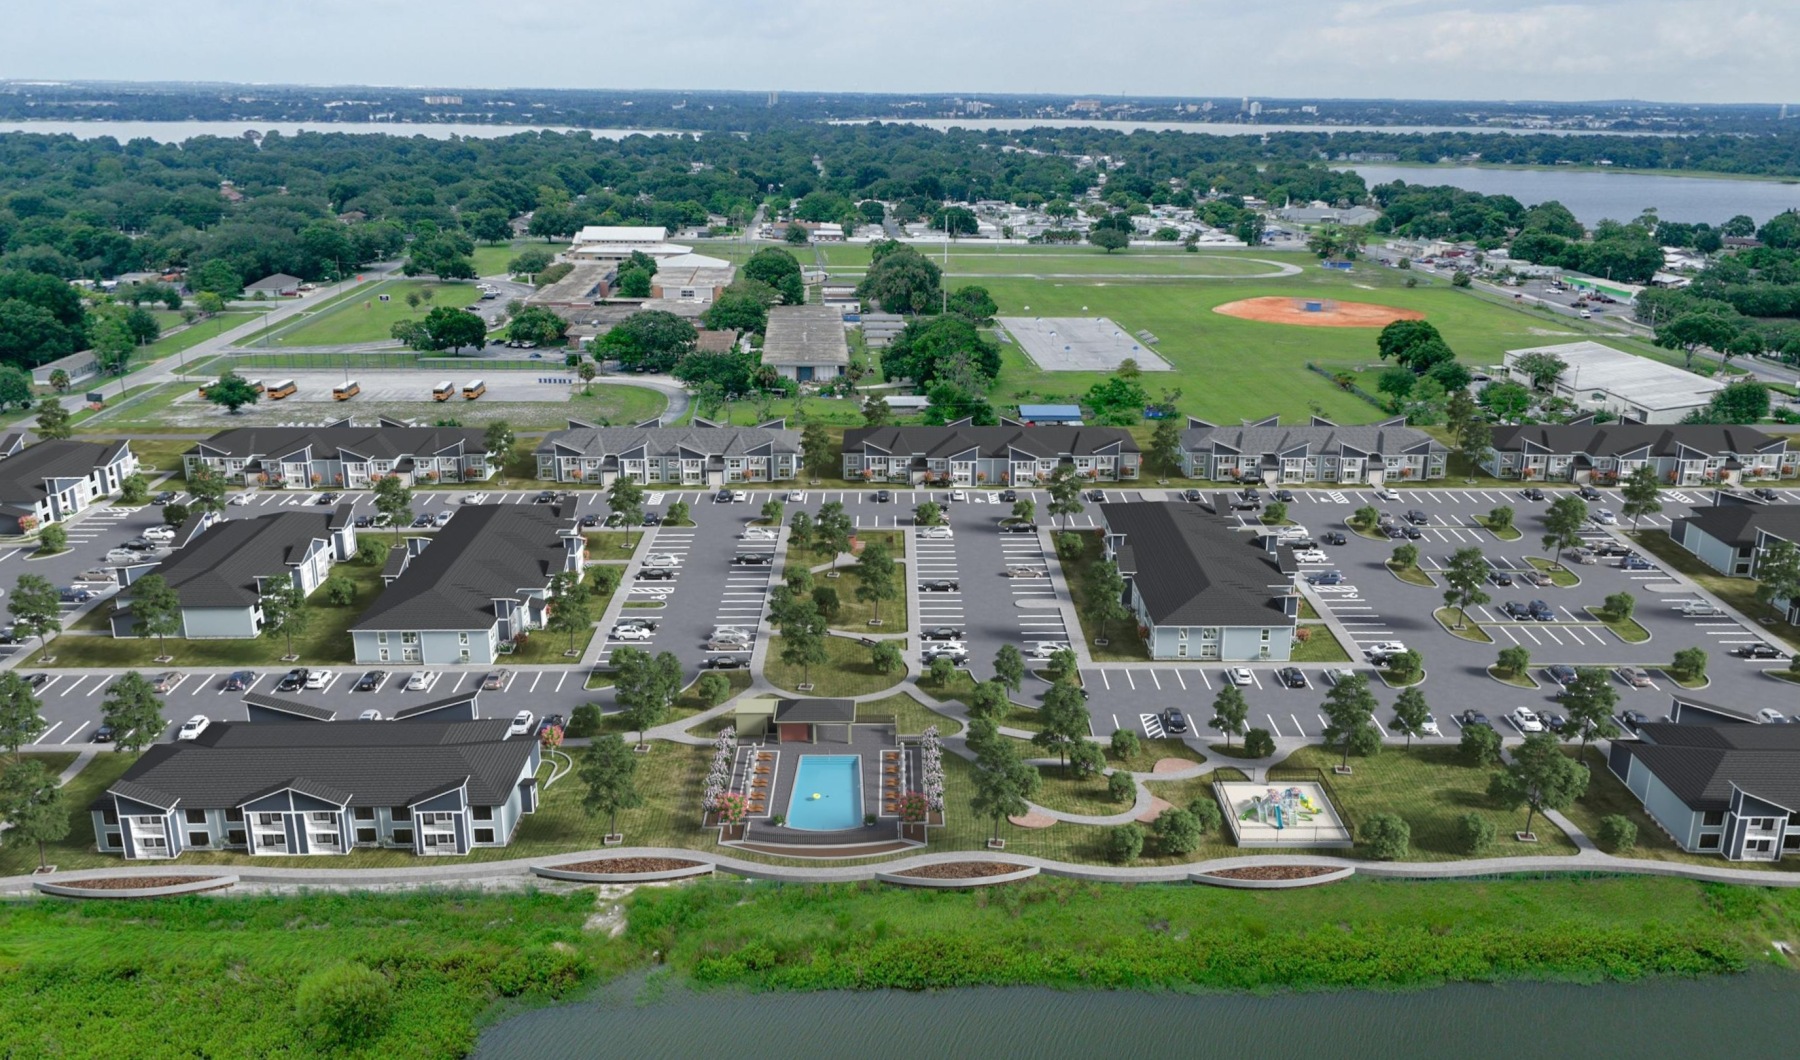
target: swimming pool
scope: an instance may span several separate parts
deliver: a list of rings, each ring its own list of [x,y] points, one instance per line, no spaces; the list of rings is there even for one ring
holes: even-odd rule
[[[802,755],[797,766],[786,822],[787,827],[803,830],[837,830],[859,827],[863,820],[860,774],[860,755]]]

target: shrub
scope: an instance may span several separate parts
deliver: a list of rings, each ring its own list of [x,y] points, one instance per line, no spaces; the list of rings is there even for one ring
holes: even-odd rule
[[[1134,732],[1122,728],[1114,731],[1111,738],[1110,745],[1113,754],[1122,759],[1127,759],[1133,757],[1139,752],[1140,744]]]
[[[1077,741],[1069,747],[1068,754],[1069,769],[1075,777],[1084,778],[1099,774],[1105,767],[1104,756],[1099,746],[1088,741]]]
[[[1635,847],[1637,832],[1637,825],[1626,816],[1614,814],[1604,817],[1600,822],[1596,838],[1615,854],[1628,852]]]
[[[932,683],[940,687],[947,686],[954,677],[956,669],[955,665],[949,658],[940,655],[932,660],[928,669],[929,677]]]
[[[1466,764],[1476,767],[1490,766],[1500,764],[1501,738],[1493,728],[1483,725],[1464,726],[1459,746],[1460,753]]]
[[[1489,818],[1479,813],[1471,812],[1458,817],[1456,826],[1457,846],[1462,853],[1472,855],[1479,854],[1491,844],[1498,830]]]
[[[1108,776],[1108,794],[1110,799],[1115,802],[1130,802],[1135,799],[1136,785],[1129,773],[1122,770],[1116,770]]]
[[[841,610],[841,604],[839,594],[836,588],[827,585],[813,587],[810,594],[814,604],[819,613],[828,619],[836,619]]]
[[[1135,860],[1141,855],[1145,839],[1144,829],[1136,823],[1129,823],[1109,829],[1106,843],[1106,858],[1114,864],[1127,864]]]
[[[386,541],[373,537],[364,537],[359,540],[356,555],[357,562],[365,566],[380,566],[384,564],[389,553],[389,545]]]
[[[1379,860],[1394,860],[1406,856],[1410,847],[1410,827],[1404,819],[1392,813],[1377,813],[1370,816],[1359,830],[1359,838],[1371,856]]]
[[[1222,812],[1216,800],[1209,797],[1203,797],[1192,801],[1188,807],[1189,814],[1194,817],[1202,834],[1219,830],[1224,823]]]
[[[327,578],[322,586],[326,602],[334,606],[348,606],[356,602],[357,590],[355,582],[346,576],[334,575]]]
[[[602,710],[600,704],[588,703],[576,707],[572,710],[565,735],[571,738],[590,738],[599,733],[602,722]]]
[[[312,972],[301,979],[296,989],[295,1002],[299,1020],[324,1042],[335,1047],[353,1047],[365,1044],[377,1036],[388,1019],[391,1002],[391,989],[387,980],[379,973],[359,963],[341,963]]]
[[[1055,535],[1056,549],[1063,558],[1070,559],[1078,558],[1084,550],[1084,544],[1079,534],[1065,531]]]
[[[1274,754],[1275,746],[1273,737],[1268,730],[1260,728],[1251,728],[1244,734],[1243,745],[1246,755],[1255,758],[1263,758]]]
[[[1202,830],[1199,823],[1189,811],[1172,807],[1163,811],[1156,819],[1153,826],[1159,846],[1163,853],[1175,856],[1184,856],[1192,853],[1200,845]]]
[[[621,580],[622,568],[611,565],[596,565],[592,570],[590,577],[594,590],[601,594],[610,594],[616,590]]]
[[[716,672],[708,672],[700,677],[696,686],[696,694],[703,707],[710,708],[723,702],[730,694],[730,682],[723,674]]]

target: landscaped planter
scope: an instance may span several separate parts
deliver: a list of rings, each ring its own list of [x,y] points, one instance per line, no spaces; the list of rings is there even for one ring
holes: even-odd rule
[[[564,866],[533,866],[532,872],[539,877],[576,882],[609,883],[651,882],[689,878],[712,874],[715,868],[711,863],[669,858],[626,858],[622,857],[574,863]]]
[[[228,888],[239,882],[237,875],[193,876],[163,875],[117,876],[58,882],[36,881],[32,884],[39,892],[64,897],[110,899],[150,898],[203,892]]]
[[[1356,871],[1354,866],[1328,866],[1297,864],[1289,865],[1246,866],[1239,868],[1218,869],[1190,874],[1191,882],[1236,889],[1267,890],[1290,889],[1328,884],[1349,878]]]
[[[921,866],[897,872],[878,872],[875,877],[878,881],[903,886],[942,889],[956,889],[1004,884],[1032,878],[1038,874],[1040,868],[1029,865],[1013,865],[1001,862],[956,862]]]

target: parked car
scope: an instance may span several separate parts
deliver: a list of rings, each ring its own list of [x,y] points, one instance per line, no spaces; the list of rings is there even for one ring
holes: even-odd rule
[[[777,530],[771,527],[755,526],[748,526],[737,535],[742,540],[774,541],[777,537]]]
[[[1419,540],[1423,538],[1423,532],[1416,526],[1409,524],[1399,528],[1400,535],[1409,540]]]
[[[732,499],[732,494],[730,490],[723,488],[716,491],[714,498],[715,503],[731,503]]]
[[[1261,509],[1261,500],[1254,498],[1234,497],[1230,499],[1229,506],[1232,510],[1245,511],[1256,511]]]
[[[1329,562],[1329,555],[1318,548],[1295,550],[1294,555],[1296,562],[1303,564],[1321,564]]]
[[[1232,685],[1247,686],[1255,682],[1250,669],[1243,667],[1233,667],[1226,670],[1226,678]]]
[[[1277,671],[1277,677],[1285,687],[1296,689],[1308,687],[1306,679],[1303,673],[1298,667],[1283,667]]]
[[[739,553],[732,558],[731,565],[771,565],[772,557],[767,553]]]
[[[1189,723],[1183,712],[1177,708],[1170,707],[1164,710],[1161,716],[1162,727],[1167,732],[1180,734],[1189,731]]]
[[[641,525],[648,526],[656,526],[661,524],[663,516],[659,513],[654,511],[647,511],[642,516],[641,521]]]
[[[369,514],[362,514],[356,516],[353,520],[353,526],[358,529],[367,529],[372,528],[374,520],[373,516]]]
[[[442,528],[448,524],[454,514],[453,510],[445,509],[438,512],[433,518],[433,526],[436,528]]]
[[[179,494],[177,492],[165,490],[158,493],[152,497],[151,503],[155,505],[165,505],[173,502]]]
[[[749,495],[747,491],[743,490],[731,490],[731,499],[733,503],[744,503],[749,501]]]
[[[589,513],[581,517],[579,524],[582,528],[586,529],[599,528],[602,524],[602,517],[597,513]]]
[[[878,503],[889,503],[892,499],[892,491],[885,489],[881,489],[876,491],[874,500]]]
[[[241,506],[248,505],[252,503],[256,495],[255,491],[251,490],[233,495],[229,503],[234,506]]]
[[[206,715],[196,714],[188,719],[178,730],[177,736],[178,740],[193,740],[200,736],[210,725],[210,720]]]
[[[673,554],[651,554],[645,557],[644,566],[648,568],[671,568],[679,565],[679,558]]]
[[[1582,499],[1589,501],[1597,501],[1603,499],[1602,493],[1596,488],[1590,485],[1583,485],[1578,488],[1577,493]]]
[[[635,576],[639,580],[674,580],[675,572],[672,568],[662,567],[640,569]]]
[[[1765,724],[1788,724],[1790,720],[1785,714],[1772,708],[1763,708],[1758,711],[1758,720]]]
[[[174,528],[166,526],[154,526],[144,530],[141,536],[152,542],[172,542],[176,535]]]
[[[1407,522],[1417,525],[1425,525],[1429,523],[1430,517],[1423,510],[1408,510],[1404,515]]]
[[[611,639],[623,641],[646,641],[652,639],[652,631],[641,626],[620,624],[615,626],[611,632]]]
[[[1323,671],[1323,677],[1329,685],[1334,687],[1352,675],[1352,671],[1339,668],[1331,668]]]
[[[1508,601],[1500,605],[1501,612],[1509,618],[1521,621],[1527,621],[1531,619],[1530,607],[1519,601]]]
[[[167,694],[175,690],[177,686],[185,680],[187,675],[176,671],[169,671],[158,675],[153,682],[153,690],[159,694]]]
[[[248,690],[256,681],[257,676],[254,671],[242,670],[231,673],[224,681],[222,687],[224,691],[233,692],[240,692]]]
[[[1374,494],[1378,499],[1385,501],[1397,501],[1401,499],[1400,493],[1396,490],[1387,486],[1375,487]]]
[[[320,690],[325,688],[330,682],[332,678],[332,671],[325,669],[308,669],[305,675],[303,687],[308,690]]]
[[[342,494],[335,492],[327,491],[318,495],[314,503],[318,505],[331,505],[337,503]]]
[[[1273,492],[1274,498],[1279,502],[1292,504],[1296,499],[1294,492],[1288,489],[1280,489]]]
[[[1574,667],[1563,664],[1556,664],[1546,667],[1546,673],[1554,682],[1565,688],[1571,685],[1577,678],[1577,672]]]
[[[535,718],[532,712],[528,710],[521,710],[514,717],[508,729],[508,736],[517,736],[528,735],[533,732],[533,725]]]
[[[1787,657],[1780,650],[1764,642],[1758,641],[1732,649],[1731,654],[1745,659],[1781,659]]]
[[[1531,600],[1528,605],[1529,616],[1532,620],[1542,622],[1554,621],[1556,617],[1555,611],[1543,600]]]
[[[705,643],[706,650],[714,652],[740,652],[748,650],[748,645],[741,641],[734,639],[726,639],[714,638]]]
[[[1526,584],[1535,587],[1549,587],[1554,585],[1554,580],[1550,575],[1544,572],[1535,570],[1530,570],[1517,573],[1517,578]]]
[[[1592,565],[1598,563],[1598,557],[1594,550],[1586,547],[1577,546],[1568,550],[1568,554],[1577,564]]]
[[[1096,503],[1104,503],[1106,500],[1106,495],[1104,489],[1092,489],[1086,492],[1086,498],[1089,502]]]
[[[1023,522],[1003,521],[1000,525],[1001,533],[1024,534],[1036,534],[1037,526],[1030,522]]]
[[[1428,714],[1422,721],[1419,727],[1419,731],[1421,735],[1430,736],[1441,736],[1441,731],[1437,722],[1434,716]]]
[[[1608,508],[1598,508],[1592,514],[1592,518],[1594,522],[1600,525],[1617,525],[1617,514]]]
[[[430,671],[422,670],[410,674],[404,686],[404,691],[422,691],[427,690],[435,683],[436,674]]]
[[[659,628],[660,622],[656,619],[641,617],[622,617],[616,621],[615,625],[619,627],[635,627],[644,629],[654,632]]]
[[[1404,653],[1407,649],[1403,642],[1395,641],[1383,641],[1375,643],[1364,649],[1364,655],[1372,659],[1383,659],[1387,657]]]
[[[550,490],[542,490],[533,499],[533,504],[549,504],[554,502],[556,498],[555,492]]]
[[[1201,501],[1203,497],[1202,491],[1195,489],[1188,489],[1183,491],[1182,496],[1183,500],[1190,502],[1197,503]]]
[[[566,729],[567,725],[566,717],[559,713],[548,713],[539,720],[536,731],[540,734],[551,728]]]
[[[753,630],[747,627],[731,625],[721,625],[715,627],[711,636],[716,639],[732,640],[741,643],[748,643],[754,636]]]
[[[749,661],[748,657],[739,655],[715,655],[703,665],[713,669],[736,669],[747,668]]]
[[[1636,710],[1625,710],[1620,712],[1619,719],[1626,729],[1635,733],[1642,725],[1647,724],[1650,720],[1648,716]]]
[[[380,721],[384,720],[383,713],[378,709],[371,708],[363,711],[358,715],[358,720],[363,721]]]
[[[1536,713],[1524,706],[1515,709],[1510,716],[1510,720],[1519,731],[1525,733],[1535,733],[1544,731],[1543,723]]]
[[[921,638],[925,640],[953,640],[958,639],[962,636],[963,631],[954,627],[946,626],[929,627],[921,632]]]
[[[1630,547],[1611,540],[1595,541],[1591,546],[1596,555],[1603,557],[1620,557],[1631,554],[1633,551]]]
[[[276,692],[291,692],[300,690],[305,681],[306,673],[305,669],[292,669],[277,682]]]
[[[78,587],[70,586],[61,589],[59,595],[62,602],[80,604],[94,599],[94,593],[87,589]]]
[[[1766,487],[1757,487],[1751,491],[1753,496],[1766,502],[1775,503],[1779,501],[1780,497],[1776,490]]]
[[[1658,569],[1651,562],[1639,555],[1632,553],[1623,557],[1620,562],[1620,567],[1625,570],[1640,571],[1646,571]]]
[[[801,504],[806,503],[807,498],[807,494],[805,490],[793,490],[788,493],[787,499],[790,503]]]
[[[1033,644],[1031,650],[1032,658],[1049,658],[1060,651],[1070,650],[1069,644],[1065,642],[1051,641],[1040,641]]]
[[[1488,579],[1493,585],[1503,587],[1510,587],[1514,585],[1514,580],[1510,572],[1498,570],[1489,572]]]
[[[372,670],[364,673],[353,687],[353,691],[360,692],[371,692],[378,691],[389,676],[387,671],[381,670]]]
[[[1569,722],[1565,716],[1554,712],[1546,711],[1539,711],[1538,717],[1546,729],[1559,734],[1563,733],[1568,728]]]
[[[1697,600],[1683,602],[1677,609],[1681,615],[1688,617],[1711,617],[1722,616],[1726,614],[1724,610],[1706,601]]]
[[[486,503],[489,498],[489,493],[481,491],[477,491],[463,495],[461,503],[467,505],[477,505]]]
[[[1533,487],[1529,487],[1521,491],[1521,496],[1526,499],[1533,501],[1544,501],[1546,497],[1545,493],[1541,488]]]
[[[947,499],[947,503],[965,503],[967,500],[967,494],[965,490],[958,489],[950,491]]]
[[[923,592],[960,592],[959,581],[943,579],[920,582],[919,589]]]
[[[1018,499],[1018,495],[1016,491],[1010,488],[999,491],[997,498],[998,502],[1003,503],[1015,503]]]
[[[511,678],[511,671],[506,669],[500,669],[488,673],[483,679],[481,686],[483,690],[493,691],[504,690]]]
[[[917,536],[922,540],[949,540],[954,538],[953,529],[947,526],[934,525],[917,528]]]
[[[611,512],[605,516],[602,525],[609,528],[617,528],[624,526],[624,518],[622,514],[618,512]]]
[[[1309,584],[1315,585],[1332,586],[1341,584],[1345,581],[1345,577],[1341,571],[1335,569],[1307,575],[1306,579]]]
[[[1614,671],[1615,676],[1629,687],[1638,688],[1651,687],[1652,683],[1650,676],[1645,670],[1634,666],[1619,666]]]
[[[1342,546],[1347,544],[1347,537],[1343,532],[1333,531],[1329,531],[1320,536],[1321,543],[1334,546]]]
[[[1491,723],[1485,714],[1477,710],[1471,709],[1456,715],[1456,719],[1463,727],[1480,726],[1492,727]]]
[[[96,728],[90,740],[95,743],[109,743],[114,742],[116,735],[116,729],[111,724],[102,724]]]
[[[432,516],[428,513],[421,513],[416,515],[411,524],[411,528],[426,528],[433,525],[433,521]]]

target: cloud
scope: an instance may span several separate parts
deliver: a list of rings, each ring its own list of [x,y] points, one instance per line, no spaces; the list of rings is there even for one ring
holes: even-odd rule
[[[1570,99],[1640,98],[1676,101],[1800,101],[1800,20],[1792,19],[1793,0],[1293,0],[1261,5],[1224,0],[1112,0],[1102,5],[1066,0],[917,0],[904,4],[863,0],[663,0],[646,4],[582,5],[559,0],[440,0],[427,7],[400,0],[310,0],[305,4],[246,3],[241,0],[89,0],[82,4],[20,4],[0,41],[0,67],[14,77],[412,85],[1007,93],[1207,96]]]

